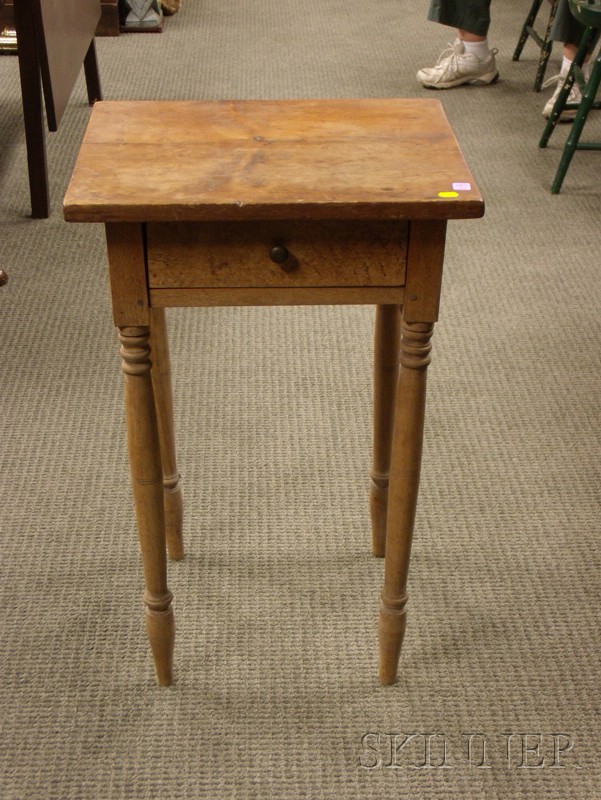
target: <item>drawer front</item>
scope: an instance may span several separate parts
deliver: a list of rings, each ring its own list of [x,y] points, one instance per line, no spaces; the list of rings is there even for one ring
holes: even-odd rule
[[[147,224],[147,241],[149,284],[150,288],[321,287],[404,286],[408,241],[408,222],[400,220],[351,222],[329,221],[303,222],[294,221],[244,222],[155,223]]]

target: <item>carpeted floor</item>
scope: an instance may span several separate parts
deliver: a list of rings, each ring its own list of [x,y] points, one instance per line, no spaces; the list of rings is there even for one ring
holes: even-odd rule
[[[177,618],[177,684],[169,690],[156,687],[143,625],[141,572],[129,485],[117,341],[111,321],[102,228],[62,222],[61,203],[89,114],[80,79],[59,132],[47,136],[53,211],[49,220],[30,220],[17,60],[0,56],[0,263],[11,279],[0,292],[0,495],[2,606],[0,637],[0,796],[6,800],[119,800],[428,798],[600,799],[601,357],[598,154],[578,153],[559,197],[549,192],[567,129],[559,129],[547,150],[538,150],[544,96],[531,92],[538,54],[531,44],[517,64],[510,60],[527,3],[495,3],[491,43],[499,49],[500,83],[489,88],[459,88],[439,95],[488,202],[485,219],[450,224],[441,319],[434,338],[422,483],[410,580],[409,621],[398,686],[383,689],[377,682],[377,615],[383,562],[371,558],[367,500],[370,459],[372,308],[187,309],[169,312],[180,464],[185,481],[187,558],[169,571]],[[415,69],[433,62],[454,33],[426,21],[426,3],[359,0],[187,0],[160,35],[130,34],[97,42],[105,98],[168,98],[431,96],[415,82]],[[170,142],[157,142],[156,159],[169,151]],[[601,138],[599,118],[588,129]]]

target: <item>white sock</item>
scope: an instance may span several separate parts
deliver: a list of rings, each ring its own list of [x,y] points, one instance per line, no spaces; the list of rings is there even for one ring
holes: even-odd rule
[[[471,42],[463,40],[462,41],[465,53],[470,53],[481,59],[486,59],[488,56],[490,51],[488,42],[488,38],[483,41]]]
[[[562,60],[560,71],[560,76],[564,78],[566,77],[571,66],[573,61],[564,56]],[[592,63],[590,59],[584,63],[582,67],[582,71],[584,76],[587,80],[590,78]]]
[[[565,56],[563,56],[560,71],[560,76],[566,77],[571,66],[573,62]]]

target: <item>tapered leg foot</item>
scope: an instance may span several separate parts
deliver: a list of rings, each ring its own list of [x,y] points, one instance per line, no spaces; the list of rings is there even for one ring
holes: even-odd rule
[[[383,596],[381,601],[379,627],[380,655],[380,682],[384,685],[392,685],[396,683],[399,660],[406,626],[406,616],[404,607],[406,600],[406,596],[399,602],[402,604],[388,605]]]
[[[171,605],[171,593],[164,598],[168,608],[162,610],[154,609],[147,606],[146,613],[146,620],[148,636],[155,667],[158,683],[164,686],[169,686],[173,684],[173,660],[175,637],[175,627],[174,614]]]

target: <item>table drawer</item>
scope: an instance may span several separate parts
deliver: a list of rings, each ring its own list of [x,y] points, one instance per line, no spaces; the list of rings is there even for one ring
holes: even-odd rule
[[[168,288],[303,287],[383,287],[404,285],[408,243],[408,222],[400,220],[344,222],[330,220],[305,222],[291,221],[247,222],[151,223],[147,224],[147,242],[149,286],[154,289]]]

